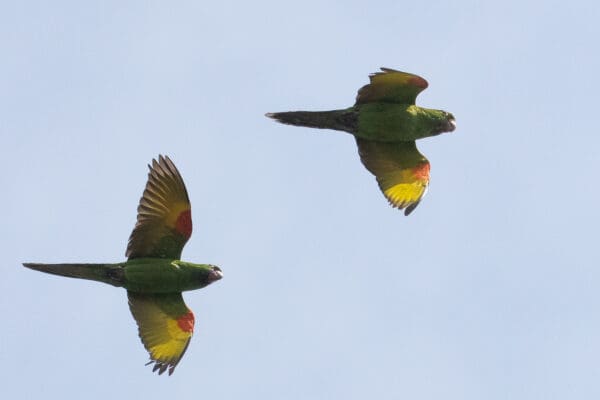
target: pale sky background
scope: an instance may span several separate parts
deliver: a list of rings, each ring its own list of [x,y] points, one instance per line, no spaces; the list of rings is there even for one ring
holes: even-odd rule
[[[68,398],[103,399],[444,399],[600,399],[599,135],[600,7],[596,1],[408,1],[286,1],[210,1],[2,2],[0,10],[0,133],[4,271],[1,281],[0,396],[5,399]],[[196,315],[196,333],[173,377],[153,375],[128,308],[125,291],[98,283],[50,276],[23,268],[21,262],[122,262],[152,157],[169,154],[184,176],[193,206],[194,232],[183,253],[183,260],[221,265],[225,279],[203,290],[185,293],[185,300]],[[419,148],[431,161],[431,186],[426,198],[409,218],[387,205],[372,176],[360,164],[353,138],[345,133],[284,126],[264,117],[266,111],[341,109],[352,104],[357,90],[381,65],[419,74],[429,81],[429,88],[418,97],[418,105],[452,111],[459,125],[455,132],[420,141]]]

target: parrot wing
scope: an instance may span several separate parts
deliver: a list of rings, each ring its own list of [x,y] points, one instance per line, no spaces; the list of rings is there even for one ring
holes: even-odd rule
[[[379,102],[403,104],[415,104],[416,97],[422,91],[428,87],[428,82],[424,79],[416,75],[387,68],[381,68],[382,72],[377,72],[370,75],[370,83],[362,87],[358,92],[356,99],[355,106],[366,103]]]
[[[430,165],[428,161],[417,149],[415,141],[389,143],[372,141],[356,138],[360,158],[365,167],[375,176],[381,190],[391,205],[399,209],[405,209],[404,215],[409,215],[417,206],[428,189]]]
[[[185,352],[188,346],[193,333],[194,323],[194,316],[191,310],[185,305],[181,293],[153,294],[138,293],[129,291],[128,296],[129,306],[132,314],[138,325],[139,336],[150,356],[151,361],[147,364],[154,363],[153,372],[158,370],[160,375],[168,369],[170,376]]]
[[[146,257],[180,259],[182,250],[192,232],[191,207],[186,188],[182,178],[172,161],[168,158],[161,155],[157,163],[153,158],[149,173],[147,183],[138,207],[137,222],[130,236],[127,249],[126,256],[130,259]]]

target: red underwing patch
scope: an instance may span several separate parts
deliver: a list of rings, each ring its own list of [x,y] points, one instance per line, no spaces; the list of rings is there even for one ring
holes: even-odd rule
[[[195,321],[193,313],[190,311],[177,319],[177,323],[179,327],[182,331],[192,333],[194,328],[194,323]]]
[[[428,87],[428,84],[426,80],[420,77],[416,76],[409,78],[409,84],[420,88],[424,89]]]
[[[430,166],[429,162],[424,162],[413,169],[413,173],[416,178],[420,180],[429,180]]]
[[[179,215],[176,221],[175,228],[177,232],[188,238],[191,236],[192,230],[192,226],[191,211],[189,208],[188,210],[182,211]]]

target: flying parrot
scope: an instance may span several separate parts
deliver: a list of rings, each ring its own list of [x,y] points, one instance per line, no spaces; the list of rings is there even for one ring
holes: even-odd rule
[[[129,239],[126,253],[127,261],[114,264],[53,264],[23,263],[25,267],[44,272],[63,276],[98,281],[126,289],[130,311],[137,323],[139,336],[151,358],[147,365],[154,363],[153,370],[161,374],[168,370],[170,376],[188,347],[194,328],[194,315],[184,302],[181,292],[205,287],[223,276],[220,267],[208,264],[193,264],[180,260],[182,250],[192,233],[191,207],[186,188],[179,172],[171,160],[160,155],[157,161],[153,159],[145,189],[137,210],[137,221]]]
[[[446,111],[423,108],[415,105],[416,96],[428,86],[427,81],[416,75],[387,68],[381,68],[381,72],[370,74],[370,83],[362,87],[358,92],[354,106],[345,109],[317,112],[303,111],[268,113],[265,115],[285,124],[317,128],[345,131],[355,136],[359,155],[363,164],[375,177],[382,192],[392,206],[404,210],[404,215],[409,215],[417,206],[426,192],[429,182],[430,163],[417,149],[415,140],[454,130],[456,126],[454,116]]]

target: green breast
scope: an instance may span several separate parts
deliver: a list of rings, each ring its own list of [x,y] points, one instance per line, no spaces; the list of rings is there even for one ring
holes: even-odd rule
[[[141,293],[174,293],[201,288],[207,284],[204,281],[201,277],[201,265],[196,265],[182,262],[178,260],[174,260],[150,258],[147,259],[141,258],[127,261],[125,265],[125,271],[124,276],[125,280],[124,287],[129,290]]]
[[[368,103],[360,106],[357,136],[364,139],[393,142],[402,141],[412,141],[424,136],[421,130],[430,128],[424,126],[420,123],[420,119],[419,107],[412,105],[407,105],[388,103]]]

